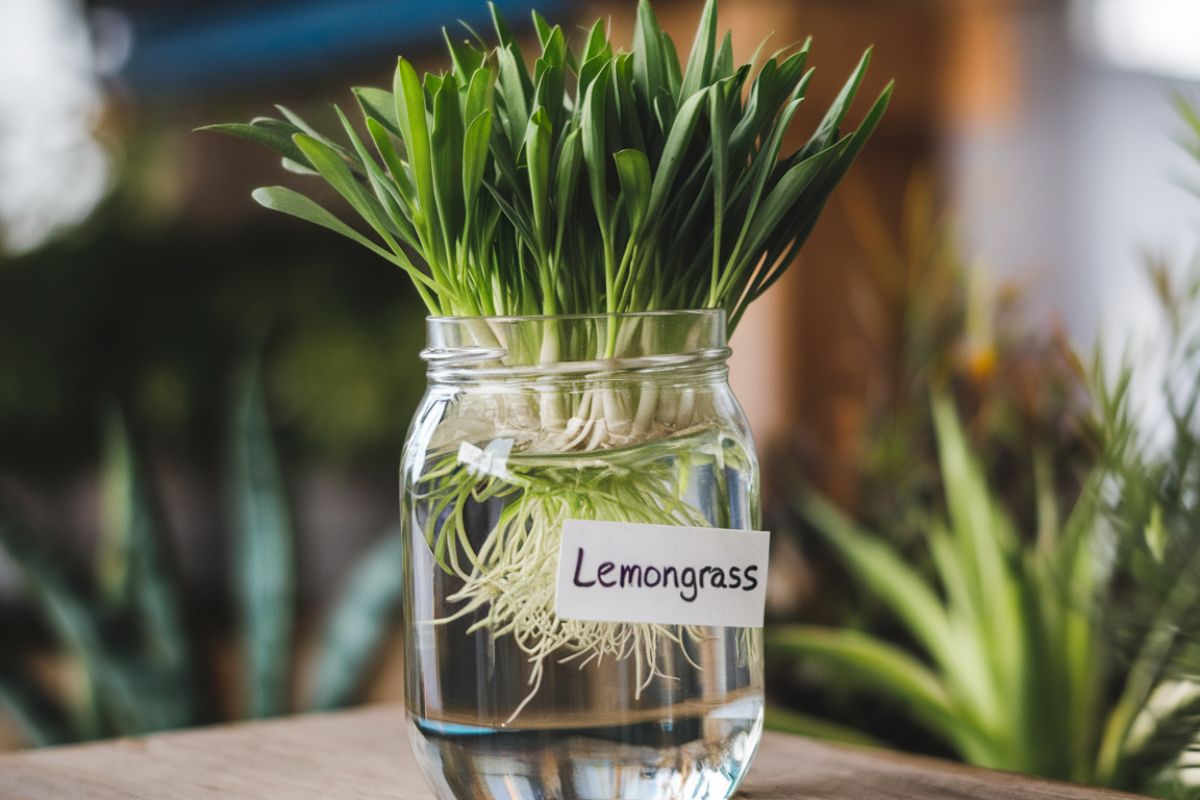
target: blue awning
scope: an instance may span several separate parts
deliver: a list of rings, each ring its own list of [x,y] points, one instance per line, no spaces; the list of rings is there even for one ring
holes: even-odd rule
[[[439,41],[443,26],[453,31],[463,20],[487,38],[491,30],[488,7],[483,0],[301,0],[297,2],[247,6],[225,5],[201,11],[130,11],[133,41],[129,57],[119,74],[136,91],[154,94],[216,89],[276,78],[324,72],[342,63],[378,53],[396,54]],[[495,4],[515,28],[527,26],[533,7],[546,14],[562,4],[557,0],[496,0]]]

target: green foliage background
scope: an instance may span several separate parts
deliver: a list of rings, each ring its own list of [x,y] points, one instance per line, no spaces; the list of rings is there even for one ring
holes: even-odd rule
[[[1068,458],[1053,436],[1032,436],[1014,451],[1028,481],[1005,481],[985,456],[1011,445],[1004,428],[978,430],[974,444],[961,420],[962,384],[939,361],[950,363],[946,349],[933,348],[906,388],[921,402],[883,428],[913,444],[932,427],[935,456],[925,463],[918,446],[906,449],[937,493],[887,484],[888,460],[866,462],[878,472],[853,516],[809,489],[794,489],[792,503],[797,523],[842,566],[855,589],[880,601],[872,613],[844,618],[841,626],[779,625],[768,632],[768,651],[800,675],[837,691],[881,700],[961,758],[980,765],[1177,798],[1200,797],[1195,775],[1200,738],[1200,266],[1200,255],[1181,280],[1164,265],[1151,264],[1150,277],[1162,303],[1163,333],[1153,354],[1141,354],[1114,371],[1100,354],[1074,381],[1087,395],[1058,411],[1076,420],[1075,440],[1091,458]],[[831,723],[786,709],[768,719],[783,729],[830,735]],[[1158,429],[1142,413],[1135,390],[1152,386],[1165,401],[1166,415]],[[1200,158],[1200,120],[1190,106],[1180,104],[1190,150]],[[966,274],[943,255],[930,273],[942,277]],[[834,728],[831,735],[848,740],[892,731],[858,730]],[[1147,364],[1161,356],[1167,367],[1161,383]],[[950,346],[971,327],[962,321],[951,326]],[[1008,399],[1003,417],[1021,419],[1022,408]],[[891,520],[872,516],[889,505],[899,510]]]
[[[402,277],[379,269],[355,249],[329,237],[268,220],[238,231],[215,232],[183,220],[147,227],[131,209],[121,189],[83,230],[28,255],[0,263],[0,472],[61,471],[86,465],[98,451],[94,420],[109,401],[119,397],[141,432],[157,446],[211,463],[236,360],[267,341],[266,375],[289,456],[336,463],[390,463],[396,460],[408,421],[423,388],[423,368],[416,354],[424,342],[423,308]]]

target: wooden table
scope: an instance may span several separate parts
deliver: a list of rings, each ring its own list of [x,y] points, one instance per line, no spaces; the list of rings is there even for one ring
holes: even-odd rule
[[[386,706],[353,711],[157,735],[143,738],[0,755],[0,800],[104,800],[127,799],[166,800],[204,798],[271,800],[390,798],[397,800],[428,800],[431,796],[419,775],[407,742],[402,708]],[[1134,796],[1041,781],[904,756],[847,750],[791,736],[768,733],[741,794],[759,800],[814,798],[825,800],[857,800],[925,798],[1008,800],[1116,800]]]

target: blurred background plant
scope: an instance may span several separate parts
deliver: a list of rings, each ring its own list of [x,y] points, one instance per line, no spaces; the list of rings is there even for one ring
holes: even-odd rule
[[[95,438],[90,425],[100,397],[114,392],[159,444],[194,457],[211,458],[213,434],[220,426],[222,392],[238,357],[269,329],[273,335],[268,377],[291,448],[321,462],[392,462],[422,387],[411,380],[423,338],[423,311],[419,300],[392,281],[375,279],[369,263],[302,230],[273,225],[216,239],[187,220],[146,220],[148,195],[143,183],[132,177],[112,194],[82,230],[0,267],[0,441],[0,465],[53,465],[91,459]],[[149,152],[130,156],[154,160],[153,145],[142,144]]]
[[[232,514],[234,607],[238,623],[235,643],[206,643],[189,624],[184,585],[178,580],[177,559],[163,525],[162,507],[124,417],[114,408],[107,416],[104,435],[100,534],[89,567],[69,562],[47,547],[48,542],[8,508],[0,516],[0,548],[17,566],[54,641],[50,660],[7,650],[0,659],[0,710],[16,722],[28,743],[42,745],[150,732],[214,722],[222,718],[222,698],[241,697],[240,706],[227,710],[235,717],[266,717],[294,710],[336,708],[357,699],[391,634],[400,595],[400,535],[384,535],[359,559],[320,626],[307,675],[297,679],[297,543],[290,505],[271,435],[259,365],[242,369],[227,430],[227,493]],[[216,661],[233,653],[237,664],[221,670]],[[226,685],[231,675],[241,686]]]
[[[837,694],[875,697],[933,736],[934,743],[975,764],[1173,797],[1200,797],[1194,774],[1200,729],[1200,425],[1200,266],[1199,258],[1184,281],[1174,280],[1163,264],[1151,265],[1150,275],[1164,310],[1166,334],[1158,343],[1166,364],[1162,389],[1167,412],[1166,424],[1149,430],[1130,388],[1154,380],[1147,354],[1125,362],[1114,376],[1099,354],[1087,374],[1090,402],[1075,371],[1046,396],[1073,398],[1053,416],[1078,415],[1064,449],[1059,424],[1026,426],[1025,447],[1011,447],[1011,424],[987,430],[973,443],[963,425],[953,372],[932,370],[915,375],[920,406],[896,417],[919,431],[932,424],[936,460],[920,461],[921,447],[904,447],[940,496],[867,479],[853,518],[810,489],[792,495],[796,521],[837,560],[856,588],[883,603],[873,614],[852,616],[847,626],[779,625],[768,634],[768,653],[797,660],[791,677],[839,687]],[[893,519],[917,521],[915,543],[904,526],[873,517],[872,486],[884,486],[884,509],[899,496]],[[989,403],[1006,405],[998,418],[1039,420],[1027,407],[994,392]],[[1005,452],[1008,467],[1026,472],[1025,481],[1010,480],[980,453]],[[803,731],[812,719],[786,710],[775,717],[779,727]],[[1192,129],[1191,150],[1200,139],[1196,113],[1181,103],[1182,116]],[[865,725],[868,735],[902,744],[886,725]],[[947,345],[932,348],[925,364],[948,360]],[[867,460],[864,470],[888,474],[888,461]]]

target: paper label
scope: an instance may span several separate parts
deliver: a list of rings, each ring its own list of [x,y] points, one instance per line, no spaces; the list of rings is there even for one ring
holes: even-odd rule
[[[740,627],[762,627],[764,618],[769,541],[768,532],[595,521],[569,520],[564,524],[557,576],[556,613],[560,619],[575,620]]]

